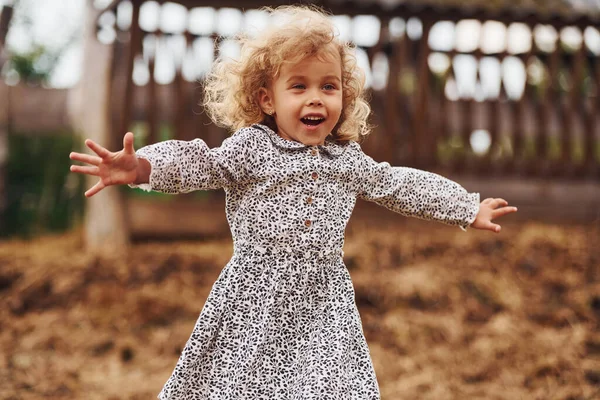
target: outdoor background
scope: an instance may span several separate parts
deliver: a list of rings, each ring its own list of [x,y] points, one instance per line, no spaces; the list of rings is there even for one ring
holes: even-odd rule
[[[85,75],[86,0],[0,0],[0,5],[14,9],[5,42],[0,28],[1,90],[0,101],[0,399],[153,399],[170,375],[215,279],[232,254],[232,244],[224,219],[222,194],[196,193],[180,201],[169,196],[113,189],[130,206],[122,208],[129,226],[127,248],[91,246],[94,228],[86,211],[102,218],[103,204],[91,206],[82,194],[93,183],[69,172],[69,151],[83,151],[82,141],[89,136],[78,119],[95,99],[79,95]],[[409,399],[600,399],[600,196],[598,174],[533,177],[516,173],[477,175],[473,164],[468,169],[446,174],[484,197],[502,197],[521,211],[500,221],[502,233],[461,229],[403,217],[368,203],[359,203],[348,227],[344,258],[355,285],[356,297],[384,400]],[[528,31],[522,27],[508,29],[466,18],[454,24],[440,22],[431,28],[428,44],[435,53],[428,61],[430,72],[454,70],[441,91],[445,100],[457,102],[468,98],[476,107],[501,96],[506,104],[516,104],[544,81],[546,64],[524,63],[514,57],[502,62],[478,62],[466,56],[448,62],[442,52],[469,52],[473,44],[489,50],[506,37],[502,51],[514,54],[531,51],[526,42],[534,40],[540,48],[559,39],[565,48],[585,48],[592,60],[600,54],[600,34],[596,28]],[[418,81],[392,75],[391,63],[373,60],[367,48],[377,45],[381,21],[370,15],[351,17],[335,16],[342,37],[359,45],[357,58],[367,73],[367,87],[372,92],[377,130],[365,143],[365,151],[383,162],[387,151],[385,104],[381,99],[391,81],[412,88]],[[136,58],[131,72],[136,91],[157,84],[160,92],[181,77],[193,87],[212,65],[213,39],[195,41],[193,53],[187,54],[175,35],[167,41],[144,42],[143,49],[153,47],[153,56]],[[267,22],[260,12],[205,8],[188,16],[194,35],[215,32],[227,38],[242,29],[258,29]],[[452,126],[467,140],[436,146],[441,158],[465,155],[481,158],[495,150],[493,130],[454,122]],[[178,32],[187,15],[178,4],[147,1],[138,20],[143,31]],[[120,41],[118,31],[131,25],[131,4],[125,3],[114,16],[101,16],[96,40],[100,46]],[[585,99],[572,108],[597,110],[599,74],[590,68],[581,82]],[[571,151],[574,163],[592,153],[592,172],[600,162],[600,136],[594,123],[595,149],[588,151],[578,135]],[[133,105],[131,128],[141,144],[151,131]],[[395,30],[416,38],[424,28],[415,20],[398,18]],[[547,147],[559,154],[566,123],[552,125]],[[600,1],[564,1],[567,12],[578,13],[585,5],[600,11]],[[159,123],[158,139],[173,137],[173,124]],[[235,58],[237,48],[226,38],[220,51]],[[431,113],[459,115],[459,111],[433,107]],[[108,6],[111,1],[94,1],[97,10]],[[513,153],[500,145],[499,159]],[[148,92],[138,93],[133,102],[145,99]],[[574,131],[583,132],[584,122],[577,122]],[[444,175],[445,164],[431,167]]]

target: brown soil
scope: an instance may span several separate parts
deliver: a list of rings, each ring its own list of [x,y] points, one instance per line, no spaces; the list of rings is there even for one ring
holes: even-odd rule
[[[566,226],[522,222],[504,226],[501,234],[478,231],[462,232],[456,228],[404,218],[390,223],[357,218],[350,225],[344,257],[355,283],[356,295],[384,400],[407,399],[600,399],[600,229],[599,224]],[[13,240],[0,243],[0,399],[153,399],[166,381],[188,337],[214,280],[231,255],[231,240],[134,244],[130,255],[115,261],[84,254],[80,232],[26,242]]]

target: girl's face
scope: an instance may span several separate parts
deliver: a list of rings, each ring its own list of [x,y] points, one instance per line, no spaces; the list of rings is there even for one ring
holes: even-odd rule
[[[308,145],[322,145],[339,120],[342,110],[342,71],[340,57],[327,53],[326,55],[309,57],[296,64],[284,64],[280,70],[280,74],[272,83],[271,87],[260,92],[259,98],[262,109],[268,114],[272,112],[278,129],[278,133],[282,138],[299,142]]]

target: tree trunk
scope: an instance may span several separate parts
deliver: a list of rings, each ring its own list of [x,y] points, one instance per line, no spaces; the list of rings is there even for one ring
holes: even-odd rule
[[[10,88],[2,81],[0,81],[0,233],[5,233],[5,215],[7,199],[6,182],[6,165],[8,161],[8,139],[9,117],[9,96]],[[12,7],[8,6],[0,7],[0,70],[3,67],[6,60],[5,41],[13,12]]]
[[[6,5],[4,7],[0,7],[0,57],[2,53],[4,48],[6,38],[12,17],[13,13],[13,7]],[[4,62],[0,63],[0,68],[3,63]]]
[[[10,99],[10,87],[6,85],[3,81],[0,81],[0,234],[4,234],[7,228],[5,225],[6,221],[5,216],[8,195],[6,186],[8,155],[8,137],[10,121],[9,122]]]
[[[120,149],[110,148],[114,142],[111,127],[110,99],[111,71],[113,52],[113,46],[100,43],[96,37],[96,21],[99,13],[92,5],[92,0],[87,0],[87,21],[85,25],[85,39],[83,70],[81,82],[71,93],[69,104],[70,114],[75,130],[85,138],[89,138],[113,151]],[[129,241],[129,234],[128,223],[126,219],[125,202],[117,187],[108,187],[92,197],[87,201],[85,217],[85,236],[87,249],[93,253],[107,255],[120,254],[126,249]],[[97,182],[97,177],[89,177],[87,182],[89,188]]]

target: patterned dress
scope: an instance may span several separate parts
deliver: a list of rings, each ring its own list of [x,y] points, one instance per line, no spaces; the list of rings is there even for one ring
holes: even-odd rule
[[[464,229],[473,222],[479,209],[479,193],[467,193],[459,184],[433,173],[376,162],[365,154],[355,141],[344,145],[328,142],[321,146],[308,146],[281,138],[266,126],[255,125],[240,130],[224,141],[220,147],[211,149],[200,139],[187,142],[171,140],[138,149],[137,156],[147,159],[152,166],[149,184],[139,185],[142,189],[173,193],[222,188],[226,191],[226,212],[234,243],[233,256],[218,277],[170,378],[159,395],[158,399],[199,400],[265,399],[306,400],[375,400],[381,397],[355,301],[353,285],[342,257],[345,227],[358,197],[375,202],[401,214],[458,226]]]

